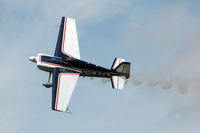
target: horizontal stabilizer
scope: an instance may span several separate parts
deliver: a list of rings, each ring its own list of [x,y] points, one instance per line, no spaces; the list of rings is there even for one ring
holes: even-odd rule
[[[115,90],[116,89],[122,90],[124,86],[124,85],[126,82],[126,77],[124,76],[112,76],[111,78],[112,86]]]
[[[115,59],[111,68],[111,69],[115,70],[114,69],[121,63],[126,61],[124,59],[116,58]]]
[[[125,62],[125,59],[115,58],[115,59],[111,68],[113,70],[118,73],[120,73],[120,76],[124,76],[128,79],[130,76],[130,67],[131,63],[127,62]]]
[[[130,63],[128,62],[124,62],[122,63],[115,68],[114,70],[119,73],[120,73],[128,79],[130,76]]]
[[[132,65],[128,62],[125,62],[125,59],[115,58],[115,59],[111,68],[111,70],[113,70],[118,74],[114,74],[111,76],[111,80],[112,86],[115,90],[116,89],[122,90],[126,82],[126,81],[130,76],[130,65]]]

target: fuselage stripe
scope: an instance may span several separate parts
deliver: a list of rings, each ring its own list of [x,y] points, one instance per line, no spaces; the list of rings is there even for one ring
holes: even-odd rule
[[[55,64],[53,63],[45,62],[41,60],[42,55],[40,55],[39,59],[40,63],[41,63],[54,66],[60,67],[64,67],[61,65]]]

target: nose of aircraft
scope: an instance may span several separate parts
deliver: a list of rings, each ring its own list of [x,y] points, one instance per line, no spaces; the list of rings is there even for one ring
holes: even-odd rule
[[[36,63],[36,57],[35,56],[31,56],[30,55],[29,60]]]

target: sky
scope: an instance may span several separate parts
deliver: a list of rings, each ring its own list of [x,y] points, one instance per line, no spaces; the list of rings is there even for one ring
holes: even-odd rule
[[[76,0],[72,1],[66,0],[36,0],[32,1],[22,0],[0,0],[0,41],[1,71],[0,103],[1,107],[0,114],[0,132],[13,133],[28,133],[45,132],[49,133],[62,132],[80,133],[84,132],[91,133],[113,132],[118,133],[124,132],[129,133],[137,132],[138,133],[199,133],[200,129],[200,103],[200,75],[200,64],[199,60],[200,54],[200,25],[200,12],[198,0],[125,0],[121,1],[109,0]],[[37,69],[36,65],[29,61],[28,57],[39,53],[43,53],[53,55],[55,48],[60,22],[62,16],[67,16],[76,19],[81,56],[82,59],[105,67],[110,68],[115,57],[123,58],[132,63],[131,70],[131,77],[122,91],[113,90],[110,82],[103,82],[101,79],[79,78],[78,82],[70,102],[69,108],[72,114],[56,112],[51,110],[51,89],[44,88],[41,84],[48,80],[48,74]]]

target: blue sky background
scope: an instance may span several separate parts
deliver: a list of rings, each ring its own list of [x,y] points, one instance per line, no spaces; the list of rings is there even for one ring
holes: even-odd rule
[[[200,25],[200,12],[198,0],[125,0],[121,1],[107,0],[76,0],[72,1],[66,0],[36,0],[32,1],[22,0],[0,0],[0,23],[1,75],[0,103],[1,107],[0,112],[0,132],[13,133],[25,133],[46,132],[50,133],[61,132],[79,133],[86,132],[94,132],[98,133],[109,132],[121,133],[122,132],[131,133],[135,132],[140,133],[199,133],[200,129],[199,123],[200,123],[200,82],[200,64],[199,60],[200,54]],[[53,55],[60,23],[61,16],[68,16],[76,19],[81,53],[82,59],[100,65],[110,68],[115,57],[121,57],[132,63],[132,77],[128,82],[123,91],[116,91],[112,89],[109,82],[103,83],[101,79],[80,78],[73,95],[70,104],[70,108],[73,114],[62,113],[56,112],[51,110],[51,89],[44,88],[41,84],[47,81],[48,74],[37,69],[35,64],[31,63],[27,57],[41,53]]]

